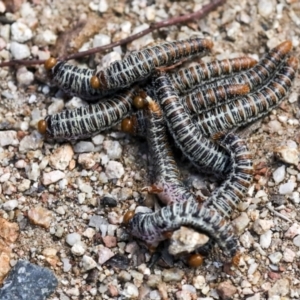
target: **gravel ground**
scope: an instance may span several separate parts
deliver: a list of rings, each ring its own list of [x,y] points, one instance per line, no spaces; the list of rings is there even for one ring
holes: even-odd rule
[[[170,267],[159,264],[152,269],[148,269],[149,254],[141,245],[129,237],[121,225],[124,212],[137,206],[146,198],[148,204],[154,199],[140,192],[142,187],[149,184],[149,171],[146,142],[115,131],[104,132],[91,139],[73,144],[44,142],[36,130],[38,120],[64,108],[76,107],[83,102],[75,97],[66,103],[61,93],[47,81],[42,67],[21,67],[16,69],[0,68],[1,99],[0,108],[0,279],[21,259],[52,269],[59,281],[59,286],[49,299],[241,299],[255,300],[264,299],[300,299],[299,265],[300,261],[300,226],[299,211],[300,193],[299,142],[299,96],[300,76],[296,78],[294,87],[288,99],[246,135],[257,168],[254,181],[245,200],[232,216],[244,252],[239,267],[231,269],[217,247],[198,269],[191,269],[182,261],[177,261]],[[27,2],[20,0],[0,1],[0,56],[1,60],[35,58],[44,59],[51,55],[80,51],[118,40],[147,27],[150,23],[199,9],[203,3],[199,0],[174,1],[158,0],[111,1],[105,0],[34,0]],[[80,63],[93,67],[98,62],[106,64],[122,55],[128,50],[134,50],[161,40],[183,39],[195,34],[213,39],[215,46],[211,57],[220,59],[248,54],[258,59],[267,51],[288,38],[293,42],[295,55],[299,58],[300,26],[300,2],[296,0],[228,0],[226,4],[199,21],[180,26],[173,26],[146,36],[124,47],[116,47],[112,53],[87,58]],[[185,166],[183,170],[187,182],[196,194],[208,194],[218,185],[212,177],[206,177]]]

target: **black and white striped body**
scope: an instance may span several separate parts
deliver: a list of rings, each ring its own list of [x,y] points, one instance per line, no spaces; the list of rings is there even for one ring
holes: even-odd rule
[[[126,92],[117,95],[105,101],[90,105],[84,106],[71,110],[63,110],[62,112],[52,115],[46,117],[45,120],[47,127],[45,136],[49,139],[73,140],[87,138],[93,136],[101,131],[108,129],[119,123],[132,112],[132,104],[134,96],[136,95],[137,87],[133,87]]]
[[[52,80],[58,87],[66,93],[75,96],[79,97],[87,101],[94,101],[98,100],[103,97],[112,93],[113,91],[100,90],[92,88],[90,82],[94,72],[94,70],[88,68],[80,67],[64,62],[58,62],[52,69],[51,67]]]
[[[223,85],[242,84],[247,84],[250,88],[250,92],[254,92],[269,80],[276,72],[280,66],[285,60],[287,55],[290,51],[292,47],[291,41],[285,41],[276,47],[272,49],[252,68],[246,71],[239,74],[234,75],[227,78],[218,78],[211,81],[205,82],[195,88],[201,90]],[[196,82],[192,82],[192,85],[187,87],[190,88],[195,87]]]
[[[233,201],[236,206],[242,198],[252,179],[252,165],[251,156],[244,142],[236,136],[229,134],[222,137],[220,141],[223,146],[230,152],[231,159],[233,162],[233,168],[230,174],[223,184],[208,198],[204,204],[199,204],[191,193],[187,191],[185,193],[186,201],[182,197],[173,199],[172,204],[163,208],[159,211],[154,213],[139,213],[135,215],[129,223],[129,229],[131,234],[149,244],[155,245],[160,241],[166,239],[165,233],[176,230],[181,226],[188,226],[206,234],[216,241],[223,250],[232,256],[236,254],[237,248],[237,243],[231,225],[227,223],[224,218],[231,208]],[[157,143],[153,143],[152,138],[149,140],[153,146],[154,159],[161,158],[156,154],[160,149]],[[164,168],[160,168],[157,172],[158,178],[165,178],[159,172],[165,173]],[[172,197],[176,196],[171,189],[170,196]],[[153,128],[147,130],[153,131],[156,125],[152,123]]]
[[[227,131],[233,128],[245,125],[267,114],[279,104],[288,94],[298,68],[298,61],[295,57],[291,57],[285,62],[270,81],[256,92],[239,98],[227,104],[222,105],[195,116],[194,119],[198,126],[198,130],[204,135],[209,136],[221,131]]]
[[[181,94],[185,94],[200,85],[215,78],[221,79],[226,76],[232,75],[235,73],[239,73],[252,67],[258,62],[250,57],[238,57],[240,58],[229,59],[219,60],[221,61],[216,60],[208,63],[203,62],[199,63],[187,68],[182,68],[175,72],[168,74],[177,93]]]
[[[203,171],[224,173],[230,169],[230,160],[225,150],[205,137],[204,135],[200,133],[197,127],[193,122],[181,103],[178,96],[174,90],[168,77],[164,74],[161,74],[154,77],[154,85],[157,99],[160,104],[169,129],[177,145],[190,160],[194,164]]]
[[[169,42],[130,53],[122,60],[116,61],[106,68],[95,72],[94,75],[100,80],[100,87],[99,89],[108,91],[128,87],[134,82],[143,80],[149,77],[157,68],[171,65],[183,60],[192,58],[196,56],[203,56],[209,52],[213,45],[210,40],[198,38],[193,38],[185,40]]]

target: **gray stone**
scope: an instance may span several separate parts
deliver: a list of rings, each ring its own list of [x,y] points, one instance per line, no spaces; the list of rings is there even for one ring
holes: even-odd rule
[[[57,286],[58,282],[52,271],[46,268],[41,267],[30,263],[24,260],[20,260],[11,270],[8,276],[4,282],[3,286],[0,290],[0,299],[5,300],[17,300],[15,299],[24,300],[42,300],[47,298],[53,293]]]

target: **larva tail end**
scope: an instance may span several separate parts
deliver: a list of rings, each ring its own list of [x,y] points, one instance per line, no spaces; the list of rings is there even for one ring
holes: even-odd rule
[[[100,81],[98,77],[96,76],[92,76],[90,82],[91,87],[95,89],[100,89]]]
[[[48,58],[45,62],[44,65],[44,66],[47,71],[51,70],[57,63],[57,59],[53,57]]]
[[[47,123],[46,120],[40,120],[38,123],[38,129],[39,133],[44,135],[45,134],[46,134],[47,127]]]
[[[188,259],[188,265],[191,267],[196,268],[203,264],[204,259],[202,255],[198,254],[195,254],[191,255]]]
[[[292,41],[288,40],[284,42],[283,42],[273,49],[277,52],[279,52],[283,54],[287,54],[292,48]]]
[[[205,44],[205,48],[209,49],[207,50],[212,50],[212,49],[214,45],[213,41],[209,39],[204,39],[203,41]]]
[[[250,67],[256,66],[255,65],[259,62],[253,58],[249,57],[245,57],[246,61],[247,60],[249,68]]]
[[[250,86],[247,84],[240,84],[236,85],[233,85],[231,86],[234,94],[238,96],[243,95],[244,95],[250,92]]]
[[[217,141],[223,138],[226,134],[226,132],[220,131],[222,132],[218,132],[212,135],[211,138],[212,140]]]
[[[293,56],[291,57],[287,60],[287,64],[295,70],[299,69],[298,68],[298,64],[299,62],[297,58]]]
[[[148,192],[150,194],[158,194],[164,191],[163,190],[163,189],[154,184],[153,185],[144,187],[140,190],[143,192]]]
[[[134,211],[127,211],[124,216],[123,219],[123,224],[127,226],[132,218],[134,217],[135,213]]]

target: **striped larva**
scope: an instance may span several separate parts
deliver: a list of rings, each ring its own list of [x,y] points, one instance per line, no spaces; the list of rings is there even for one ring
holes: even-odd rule
[[[200,133],[197,127],[193,122],[181,103],[178,96],[174,90],[170,81],[166,74],[162,73],[153,77],[153,82],[157,99],[161,106],[168,128],[172,135],[177,145],[181,150],[190,160],[194,164],[203,171],[225,173],[230,169],[230,160],[225,150],[205,137],[202,133]]]
[[[235,75],[223,78],[217,78],[209,82],[205,82],[199,85],[196,89],[201,90],[209,88],[223,85],[240,84],[247,84],[250,88],[250,92],[254,92],[261,86],[267,82],[276,72],[280,66],[284,61],[287,55],[292,48],[292,41],[285,41],[269,51],[254,67],[240,74]],[[185,90],[190,88],[194,88],[198,82],[192,81],[190,85],[186,85],[190,82],[186,81],[181,84],[180,90]]]
[[[91,86],[96,89],[105,90],[113,90],[128,87],[134,82],[143,80],[147,78],[158,68],[175,64],[182,60],[190,59],[196,56],[202,56],[208,53],[212,49],[213,45],[212,41],[200,38],[192,38],[190,39],[164,43],[156,46],[145,48],[139,51],[135,51],[127,55],[123,60],[119,60],[114,62],[106,68],[95,72],[93,77],[91,79]]]
[[[204,203],[204,207],[210,207],[212,206],[216,209],[223,215],[229,217],[231,213],[233,208],[236,208],[240,201],[243,197],[247,191],[251,183],[253,175],[253,171],[252,156],[247,147],[245,141],[232,134],[228,134],[222,139],[222,143],[226,148],[231,155],[231,165],[232,169],[228,177],[221,185],[218,189],[214,191],[210,197]],[[218,135],[218,134],[214,136],[215,139]]]
[[[136,95],[138,95],[138,87],[134,86],[125,92],[119,94],[104,102],[80,107],[72,110],[65,110],[56,114],[47,116],[44,120],[39,121],[38,126],[39,133],[45,134],[45,137],[49,139],[55,139],[70,140],[81,139],[93,136],[103,130],[113,127],[132,112],[132,104]]]
[[[190,67],[186,68],[182,68],[173,73],[168,74],[176,91],[179,93],[185,93],[210,80],[216,78],[220,79],[225,76],[232,75],[235,73],[239,73],[242,71],[252,68],[257,62],[256,60],[250,57],[245,56],[231,59],[217,60],[210,62],[205,63],[205,62],[198,63]]]
[[[146,134],[151,156],[151,160],[153,164],[155,183],[146,189],[151,193],[156,193],[160,199],[165,204],[169,204],[176,202],[192,201],[194,197],[186,188],[180,179],[180,173],[174,158],[169,144],[167,140],[167,131],[162,112],[157,102],[148,97],[147,98],[147,134]]]
[[[213,209],[214,201],[220,197],[228,202],[227,206],[231,206],[232,201],[236,202],[242,198],[246,187],[248,187],[252,178],[252,167],[251,158],[244,142],[232,134],[228,134],[221,137],[220,142],[230,153],[234,167],[226,180],[219,189],[217,189],[206,201],[212,205],[198,204],[193,195],[186,191],[185,196],[189,195],[186,201],[173,201],[171,205],[164,207],[159,211],[154,213],[138,213],[134,215],[130,213],[125,217],[129,230],[133,236],[143,240],[149,244],[156,244],[160,241],[166,239],[166,233],[173,231],[183,225],[192,227],[201,232],[205,233],[218,243],[221,248],[232,256],[236,255],[237,247],[236,237],[235,239],[232,228],[217,211],[220,210],[224,215],[223,206],[221,210],[218,205]],[[244,183],[239,182],[242,178]],[[231,197],[235,197],[233,201]]]
[[[197,123],[199,131],[206,136],[210,136],[215,133],[222,131],[226,131],[232,128],[242,126],[259,118],[265,115],[279,104],[287,95],[291,87],[297,71],[298,65],[298,60],[294,57],[290,57],[281,67],[270,81],[256,92],[239,98],[227,104],[222,105],[207,111],[194,117],[194,121]]]

